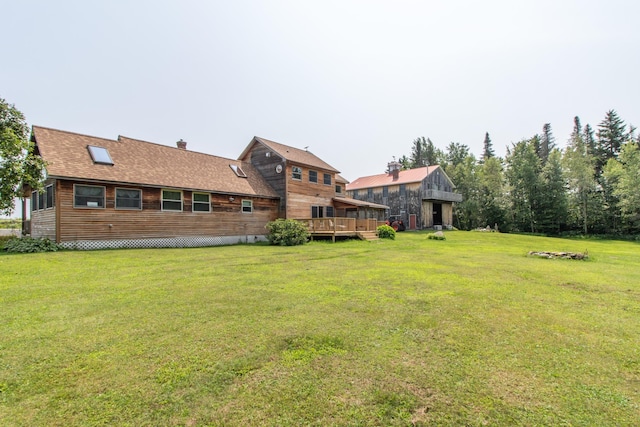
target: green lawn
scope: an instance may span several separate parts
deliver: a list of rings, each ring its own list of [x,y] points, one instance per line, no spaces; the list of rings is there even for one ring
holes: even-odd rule
[[[627,242],[571,240],[477,232],[448,232],[446,241],[428,240],[425,233],[399,233],[395,241],[323,243],[318,241],[298,248],[257,245],[186,249],[96,251],[0,256],[0,424],[4,426],[117,426],[392,425],[637,425],[640,418],[640,244]],[[528,250],[589,252],[589,261],[551,260],[526,257]]]

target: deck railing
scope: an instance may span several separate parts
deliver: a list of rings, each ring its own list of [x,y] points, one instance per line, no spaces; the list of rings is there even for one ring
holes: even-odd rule
[[[323,218],[301,219],[298,220],[307,225],[309,231],[313,233],[332,233],[366,231],[376,231],[379,222],[375,219],[361,219],[338,217],[333,217],[331,218]]]

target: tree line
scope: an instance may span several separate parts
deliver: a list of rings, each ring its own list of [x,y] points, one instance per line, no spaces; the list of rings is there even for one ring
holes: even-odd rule
[[[398,161],[407,169],[439,164],[455,184],[457,192],[463,194],[463,201],[454,205],[454,226],[466,230],[497,225],[500,230],[507,231],[552,234],[640,234],[640,135],[636,135],[636,128],[625,123],[615,110],[610,110],[594,130],[588,123],[583,127],[578,116],[574,118],[574,127],[565,148],[557,147],[550,123],[544,124],[541,133],[507,146],[505,158],[496,157],[489,133],[485,134],[482,155],[476,159],[467,145],[452,142],[442,151],[428,138],[420,137],[413,141],[410,156],[402,155]]]

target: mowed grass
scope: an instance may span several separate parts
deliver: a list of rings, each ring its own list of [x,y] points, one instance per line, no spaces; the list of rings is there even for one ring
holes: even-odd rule
[[[298,248],[255,245],[190,249],[126,250],[0,256],[0,424],[4,426],[96,426],[361,425],[637,425],[640,416],[640,244],[626,242],[569,240],[491,233],[448,232],[446,241],[428,240],[425,233],[399,233],[396,241],[323,243],[318,241]],[[551,260],[526,257],[529,250],[589,252],[589,261]]]

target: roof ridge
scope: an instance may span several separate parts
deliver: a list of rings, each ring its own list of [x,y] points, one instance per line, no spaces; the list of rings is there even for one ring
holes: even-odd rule
[[[37,128],[45,130],[57,132],[65,134],[69,134],[84,137],[103,140],[113,142],[119,142],[116,140],[103,137],[76,132],[63,130],[49,127],[36,125],[32,125],[32,131],[34,130],[33,129]]]
[[[128,137],[123,135],[118,135],[118,142],[120,142],[120,138],[122,138],[141,143],[153,145],[163,148],[174,150],[178,150],[179,152],[183,152],[200,155],[211,157],[218,159],[227,160],[234,162],[239,162],[245,164],[250,163],[237,159],[232,159],[227,157],[219,156],[212,154],[199,151],[190,150],[186,149],[181,149],[177,147],[172,146],[155,142],[148,141],[140,139]]]

